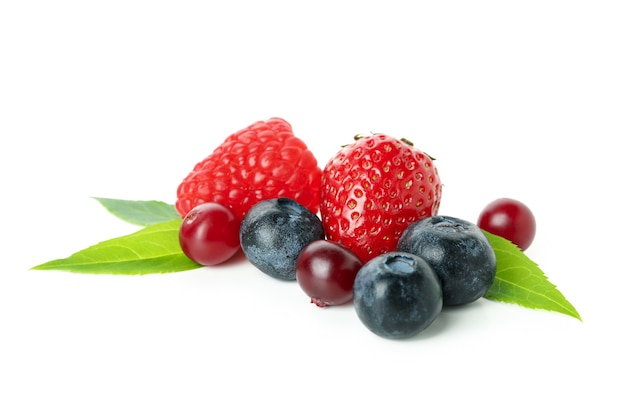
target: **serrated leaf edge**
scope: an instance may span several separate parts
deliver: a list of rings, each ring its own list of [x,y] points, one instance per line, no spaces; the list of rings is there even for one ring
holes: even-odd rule
[[[483,232],[490,240],[497,239],[509,243],[512,248],[517,248],[517,252],[503,251],[502,249],[494,248],[495,255],[498,260],[498,252],[503,253],[513,258],[523,259],[536,267],[541,273],[546,283],[550,285],[551,290],[559,294],[566,304],[547,297],[545,292],[537,292],[533,291],[529,288],[520,286],[517,282],[503,278],[497,273],[495,279],[518,288],[523,291],[529,292],[552,303],[561,307],[565,311],[554,310],[547,308],[535,306],[528,306],[512,299],[504,298],[492,295],[488,292],[482,297],[491,300],[511,304],[515,304],[528,309],[550,311],[558,313],[565,314],[577,319],[582,322],[582,318],[577,310],[561,292],[547,277],[536,262],[531,259],[514,244],[506,239],[483,230]],[[497,272],[509,271],[513,269],[528,269],[520,266],[509,266]]]
[[[546,297],[545,293],[536,292],[526,287],[522,287],[515,282],[509,279],[505,279],[497,276],[497,279],[510,285],[519,288],[524,291],[532,293],[539,297],[544,299],[561,307],[569,313],[566,314],[581,321],[583,320],[575,307],[565,299],[564,295],[559,291],[555,285],[549,282],[553,290],[559,293],[568,304],[564,304],[553,299]],[[496,296],[490,295],[487,293],[484,298],[494,301],[518,305],[525,308],[536,310],[552,311],[553,312],[562,313],[562,312],[539,307],[534,307],[526,305],[511,299],[504,298],[500,298]]]

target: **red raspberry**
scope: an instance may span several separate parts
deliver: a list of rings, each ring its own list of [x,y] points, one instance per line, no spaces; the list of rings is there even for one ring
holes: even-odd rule
[[[322,174],[320,212],[327,238],[347,246],[365,263],[377,255],[395,250],[400,236],[409,224],[426,217],[436,215],[439,208],[442,188],[437,169],[428,155],[414,148],[410,142],[381,134],[365,137],[355,137],[356,142],[342,149],[326,165]]]
[[[265,121],[259,121],[229,136],[207,157],[196,165],[191,173],[182,181],[177,190],[176,210],[184,217],[193,207],[206,202],[215,202],[230,208],[241,220],[249,209],[258,201],[281,197],[287,197],[297,201],[316,214],[319,208],[319,191],[321,171],[314,156],[302,140],[293,135],[291,124],[280,118],[272,118]]]

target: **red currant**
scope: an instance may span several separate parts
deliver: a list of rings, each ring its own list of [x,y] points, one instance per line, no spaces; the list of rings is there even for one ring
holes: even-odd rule
[[[202,265],[216,265],[226,261],[236,254],[240,248],[239,233],[240,222],[233,212],[223,205],[209,201],[196,206],[185,215],[179,233],[179,242],[182,250],[190,259]]]
[[[363,264],[361,260],[349,249],[333,241],[321,240],[316,240],[305,246],[298,256],[296,263],[296,278],[299,285],[306,294],[311,297],[311,302],[320,307],[344,304],[352,300],[353,284],[357,273]]]
[[[517,200],[509,198],[500,198],[489,203],[480,214],[478,218],[478,225],[481,229],[504,238],[515,244],[523,251],[529,247],[534,239],[536,230],[536,225],[535,218],[529,207]]]

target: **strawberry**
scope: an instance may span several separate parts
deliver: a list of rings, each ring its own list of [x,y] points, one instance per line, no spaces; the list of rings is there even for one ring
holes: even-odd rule
[[[196,165],[178,187],[175,207],[182,217],[194,207],[205,202],[216,202],[230,208],[241,220],[252,206],[259,201],[280,197],[290,197],[317,214],[319,207],[319,191],[321,171],[314,156],[303,141],[293,134],[291,124],[280,118],[272,118],[265,121],[259,121],[229,136],[208,156]]]
[[[375,134],[366,137],[356,136],[356,142],[341,149],[326,165],[322,173],[320,197],[320,212],[327,239],[340,243],[349,248],[365,263],[377,255],[395,250],[401,234],[412,222],[437,214],[441,199],[442,185],[432,158],[415,148],[405,139],[400,140],[383,134]]]

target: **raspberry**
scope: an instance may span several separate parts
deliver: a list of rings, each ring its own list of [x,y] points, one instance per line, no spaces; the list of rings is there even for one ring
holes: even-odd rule
[[[319,192],[321,171],[314,156],[303,141],[293,134],[291,124],[280,118],[271,118],[265,121],[259,121],[229,136],[208,156],[196,165],[178,187],[175,206],[180,215],[185,216],[193,207],[206,202],[215,202],[229,208],[241,220],[252,206],[260,201],[281,197],[291,198],[316,214],[319,209]]]

